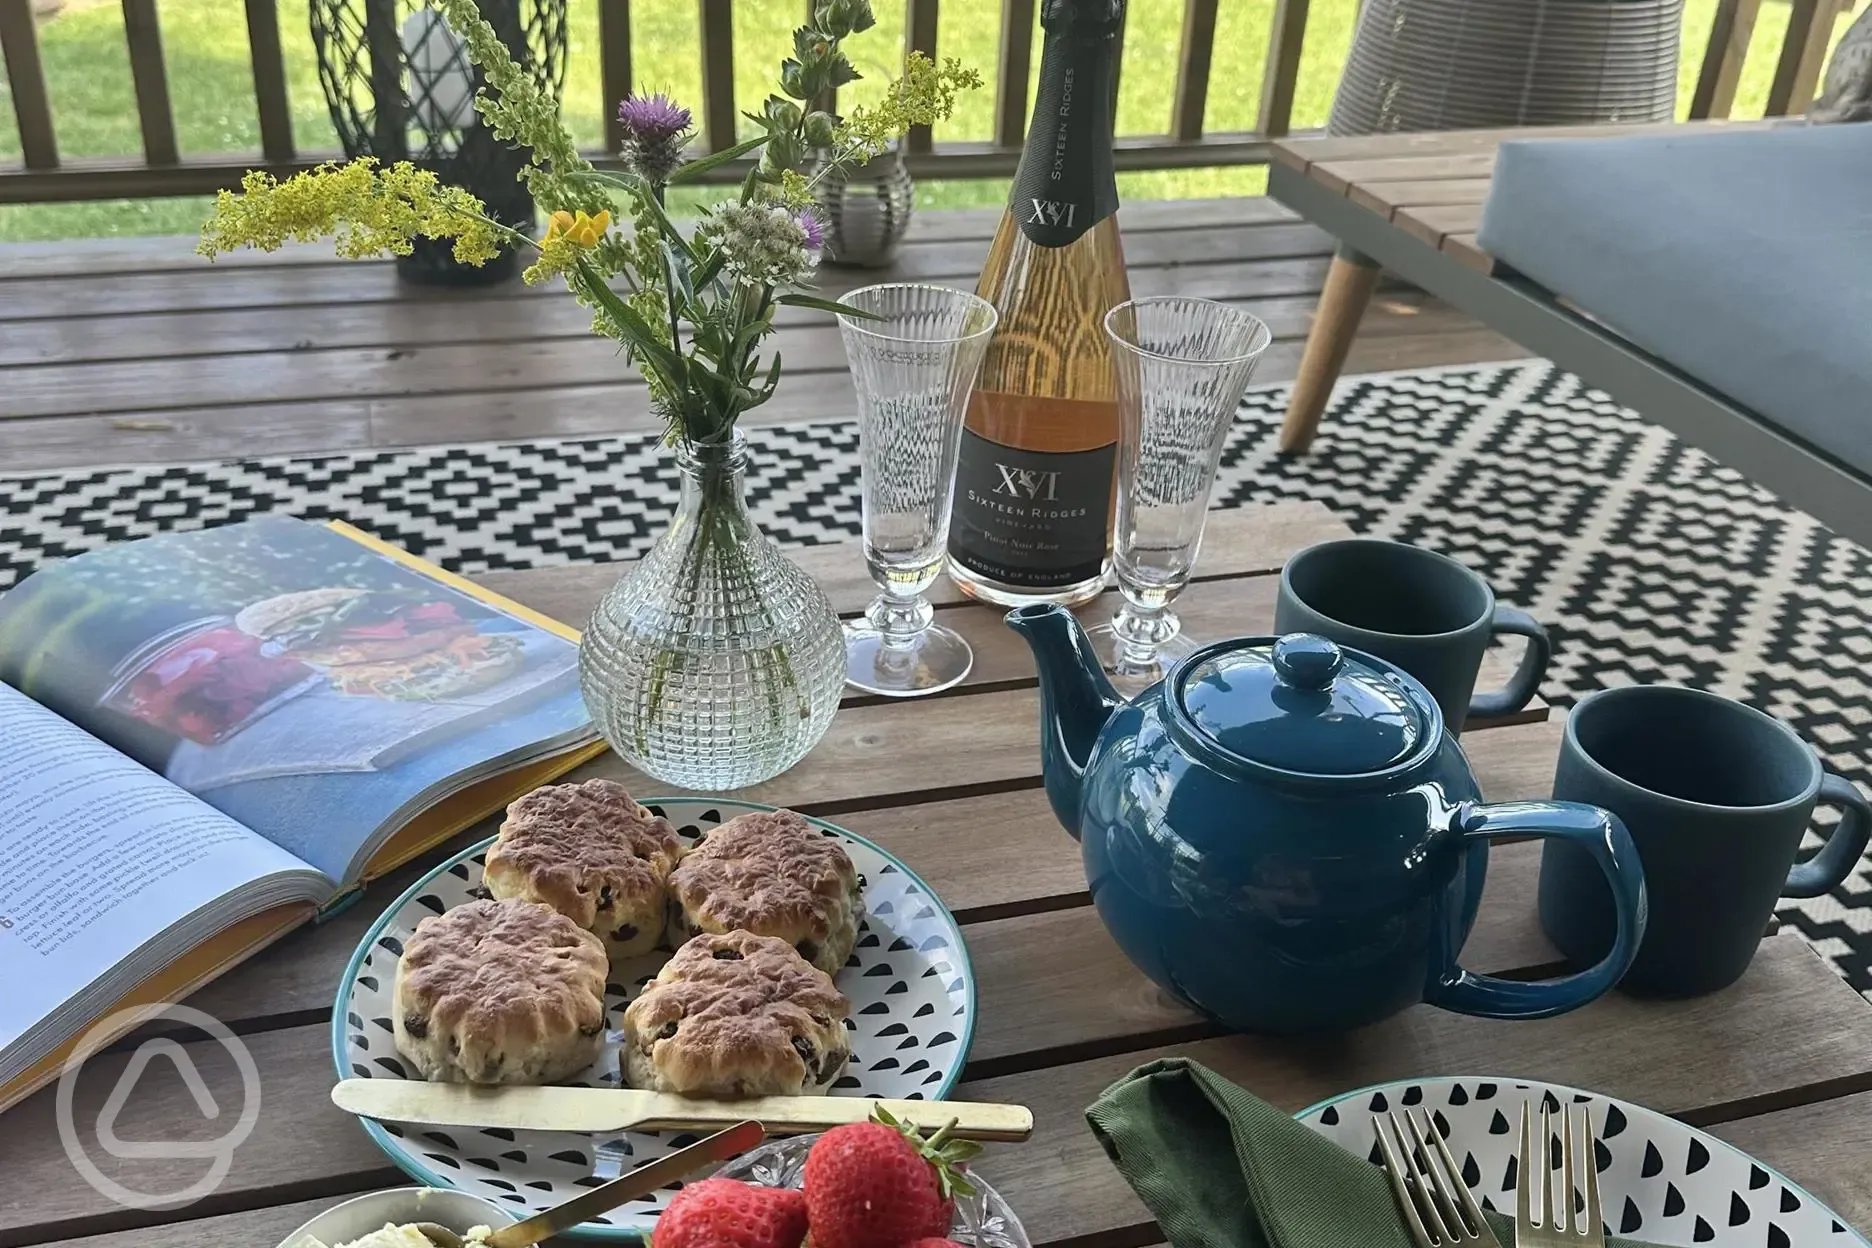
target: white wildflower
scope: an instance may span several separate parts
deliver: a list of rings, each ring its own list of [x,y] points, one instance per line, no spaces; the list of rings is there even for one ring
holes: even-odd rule
[[[721,253],[727,271],[755,286],[789,287],[803,284],[818,260],[809,233],[794,213],[779,204],[753,203],[719,206],[707,214],[697,230],[697,240]]]

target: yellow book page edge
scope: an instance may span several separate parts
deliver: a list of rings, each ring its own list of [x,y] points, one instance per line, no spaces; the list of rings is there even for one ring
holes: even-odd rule
[[[94,1038],[99,1048],[135,1027],[142,1018],[125,1012],[180,1000],[311,919],[314,908],[307,903],[295,903],[262,912],[232,924],[173,963],[143,980],[104,1016],[0,1088],[0,1112],[59,1078],[71,1053],[88,1038]],[[99,1022],[112,1024],[107,1034],[94,1037]]]

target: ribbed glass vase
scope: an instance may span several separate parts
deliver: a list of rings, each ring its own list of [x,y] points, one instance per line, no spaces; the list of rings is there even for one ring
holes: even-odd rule
[[[759,783],[789,769],[821,739],[837,709],[845,679],[845,653],[838,617],[816,582],[763,537],[749,515],[744,500],[745,443],[738,432],[729,446],[680,446],[681,498],[667,530],[641,562],[624,575],[599,603],[584,634],[579,658],[584,698],[600,733],[623,760],[655,779],[692,791],[722,791]]]

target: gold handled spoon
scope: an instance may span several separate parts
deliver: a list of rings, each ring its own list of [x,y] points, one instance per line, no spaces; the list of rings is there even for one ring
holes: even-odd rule
[[[496,1229],[484,1240],[474,1241],[490,1248],[525,1248],[577,1226],[595,1216],[650,1193],[707,1164],[728,1159],[761,1143],[766,1133],[759,1122],[750,1120],[731,1126],[656,1161],[648,1163],[557,1206],[519,1222]],[[435,1223],[420,1220],[413,1225],[439,1248],[469,1248],[461,1234]]]

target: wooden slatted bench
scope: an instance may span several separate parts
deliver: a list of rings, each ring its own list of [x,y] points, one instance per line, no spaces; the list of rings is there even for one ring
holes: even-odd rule
[[[1500,147],[1506,140],[1597,138],[1788,125],[1784,118],[1758,122],[1530,128],[1285,140],[1274,145],[1268,193],[1340,240],[1302,356],[1279,443],[1284,451],[1304,452],[1314,436],[1383,269],[1452,304],[1532,352],[1545,356],[1845,534],[1872,543],[1872,479],[1788,433],[1767,418],[1624,339],[1591,314],[1516,273],[1478,245],[1477,234]]]

